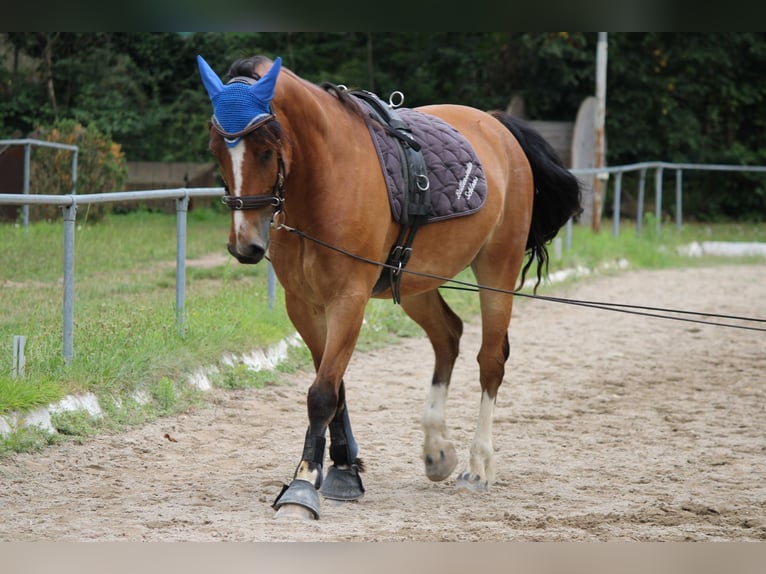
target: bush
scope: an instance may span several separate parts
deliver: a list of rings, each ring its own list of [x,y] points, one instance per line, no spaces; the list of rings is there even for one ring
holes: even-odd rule
[[[30,137],[40,140],[78,146],[78,155],[76,193],[96,193],[122,191],[127,179],[127,163],[119,145],[94,128],[87,128],[73,120],[66,119],[57,121],[51,127],[38,127]],[[35,147],[31,163],[30,176],[30,191],[35,194],[66,195],[72,192],[72,151],[43,147]],[[55,219],[61,215],[60,209],[53,206],[30,206],[30,220]],[[110,204],[94,204],[86,207],[88,219],[101,220],[110,210]]]

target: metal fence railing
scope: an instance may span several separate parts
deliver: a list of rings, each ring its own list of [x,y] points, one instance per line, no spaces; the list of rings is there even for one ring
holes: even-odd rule
[[[639,172],[636,223],[636,232],[640,237],[642,230],[642,223],[644,218],[645,196],[645,187],[647,171],[654,170],[655,210],[655,222],[656,230],[660,231],[662,220],[663,179],[665,170],[675,171],[675,219],[676,227],[680,230],[683,220],[683,171],[717,171],[766,173],[766,166],[751,166],[716,164],[673,163],[656,161],[599,168],[583,168],[569,170],[576,175],[594,175],[606,181],[614,173],[614,195],[612,211],[613,219],[613,235],[618,238],[620,230],[620,216],[623,174],[631,172]]]
[[[63,213],[63,256],[64,260],[63,301],[63,355],[66,363],[70,363],[74,355],[73,341],[74,309],[74,259],[75,223],[78,206],[101,203],[165,199],[173,199],[176,203],[176,311],[175,316],[178,329],[183,332],[185,320],[186,242],[187,215],[190,197],[219,197],[225,192],[222,187],[203,188],[184,188],[75,195],[0,194],[0,205],[50,205],[62,207]],[[650,170],[655,170],[655,223],[659,232],[661,223],[664,170],[675,170],[676,225],[680,228],[683,220],[682,209],[682,171],[687,170],[766,172],[766,166],[750,166],[695,164],[680,164],[664,162],[644,162],[633,164],[600,168],[572,169],[572,173],[579,176],[593,174],[606,180],[614,173],[613,234],[619,237],[622,178],[625,173],[639,171],[637,227],[637,234],[640,235],[644,209],[646,173]],[[276,279],[269,263],[268,284],[268,305],[273,306],[276,289]],[[566,248],[571,248],[572,220],[566,225]],[[73,186],[76,179],[73,175]]]
[[[77,171],[79,151],[79,146],[26,138],[28,139],[8,139],[0,140],[0,146],[24,146],[23,186],[22,193],[29,196],[30,190],[31,158],[32,147],[45,147],[64,150],[72,152],[71,167],[71,194],[77,194]],[[28,224],[29,218],[28,204],[22,204],[22,218],[25,228]]]
[[[174,199],[176,203],[176,305],[175,309],[176,323],[179,330],[183,331],[185,320],[186,246],[187,213],[190,197],[214,197],[223,195],[224,188],[216,188],[171,189],[106,193],[82,195],[42,195],[0,194],[0,204],[21,205],[50,205],[62,207],[63,213],[63,257],[64,261],[63,300],[63,356],[66,363],[71,363],[74,355],[73,339],[74,327],[74,284],[75,224],[77,209],[79,205],[115,202],[166,199]],[[269,279],[269,303],[273,304],[275,280]]]

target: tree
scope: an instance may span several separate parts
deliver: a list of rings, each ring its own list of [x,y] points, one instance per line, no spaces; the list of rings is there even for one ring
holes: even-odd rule
[[[386,100],[395,89],[404,92],[406,107],[449,101],[489,109],[505,108],[514,94],[523,94],[530,119],[573,121],[582,100],[594,92],[596,33],[441,32],[437,33],[277,32],[271,33],[7,33],[0,36],[0,59],[4,41],[7,47],[0,69],[0,129],[6,137],[13,133],[26,134],[37,125],[52,125],[56,119],[72,119],[117,141],[128,159],[136,161],[208,161],[207,128],[211,106],[200,84],[195,58],[200,53],[222,77],[235,59],[255,54],[282,55],[286,66],[311,82],[327,81],[373,90]],[[761,112],[766,96],[766,33],[610,33],[607,81],[607,158],[610,165],[657,159],[688,162],[766,164],[766,117]],[[766,213],[763,177],[709,174],[684,180],[686,210],[704,219]]]
[[[607,125],[610,164],[617,164],[656,159],[678,162],[763,165],[766,161],[766,119],[760,111],[766,97],[766,35],[750,33],[690,34],[684,33],[610,34],[610,61],[608,78]],[[684,183],[686,211],[702,219],[727,218],[745,215],[766,218],[766,188],[762,177],[706,173],[688,178]]]
[[[92,127],[87,129],[73,120],[61,120],[48,127],[40,127],[32,134],[35,139],[78,146],[77,188],[88,193],[110,192],[122,190],[127,178],[127,165],[119,144],[115,143],[107,136]],[[62,195],[71,193],[72,185],[71,176],[72,152],[51,148],[39,147],[35,149],[31,164],[30,187],[36,194]],[[57,208],[50,206],[31,206],[30,217],[34,219],[54,219],[60,215]],[[88,219],[101,219],[109,210],[109,204],[94,204],[88,208]]]

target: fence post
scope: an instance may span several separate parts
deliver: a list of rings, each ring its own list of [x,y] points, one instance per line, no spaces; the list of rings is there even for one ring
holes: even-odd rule
[[[31,144],[27,142],[24,146],[24,163],[23,186],[23,195],[29,195],[30,187],[31,152]],[[23,226],[26,232],[28,231],[29,221],[29,205],[25,203],[22,207],[22,212]]]
[[[25,356],[24,351],[26,339],[25,336],[13,335],[13,351],[12,374],[12,378],[24,377],[25,368]]]
[[[186,255],[187,216],[189,201],[188,191],[184,190],[186,195],[176,200],[177,228],[177,246],[176,269],[176,323],[179,334],[184,336],[185,320],[185,277]]]
[[[615,238],[619,237],[620,223],[621,195],[621,189],[623,172],[621,171],[616,173],[614,188],[613,219],[613,235]]]
[[[78,150],[77,148],[73,151],[71,172],[72,188],[71,192],[73,195],[77,193],[77,180],[78,158]]]
[[[641,236],[643,214],[644,210],[645,185],[646,175],[646,168],[640,170],[640,172],[637,207],[637,212],[636,229],[637,237]]]
[[[64,243],[64,274],[63,297],[63,356],[66,364],[71,364],[74,354],[73,342],[74,294],[74,263],[75,223],[77,207],[75,198],[73,196],[71,205],[63,207]]]
[[[676,227],[679,232],[682,227],[682,171],[680,168],[676,170]]]
[[[273,309],[275,303],[276,295],[276,278],[274,270],[270,261],[268,263],[267,290],[268,298],[268,305],[270,309]]]
[[[655,229],[658,234],[659,234],[661,226],[662,212],[663,171],[663,167],[658,167],[655,172]]]

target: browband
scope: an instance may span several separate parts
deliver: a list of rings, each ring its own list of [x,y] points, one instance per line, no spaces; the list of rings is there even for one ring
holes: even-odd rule
[[[216,132],[217,132],[225,138],[230,140],[234,140],[250,133],[254,131],[275,118],[274,114],[258,115],[250,121],[244,129],[234,133],[228,132],[223,128],[214,114],[211,118],[211,123]]]

